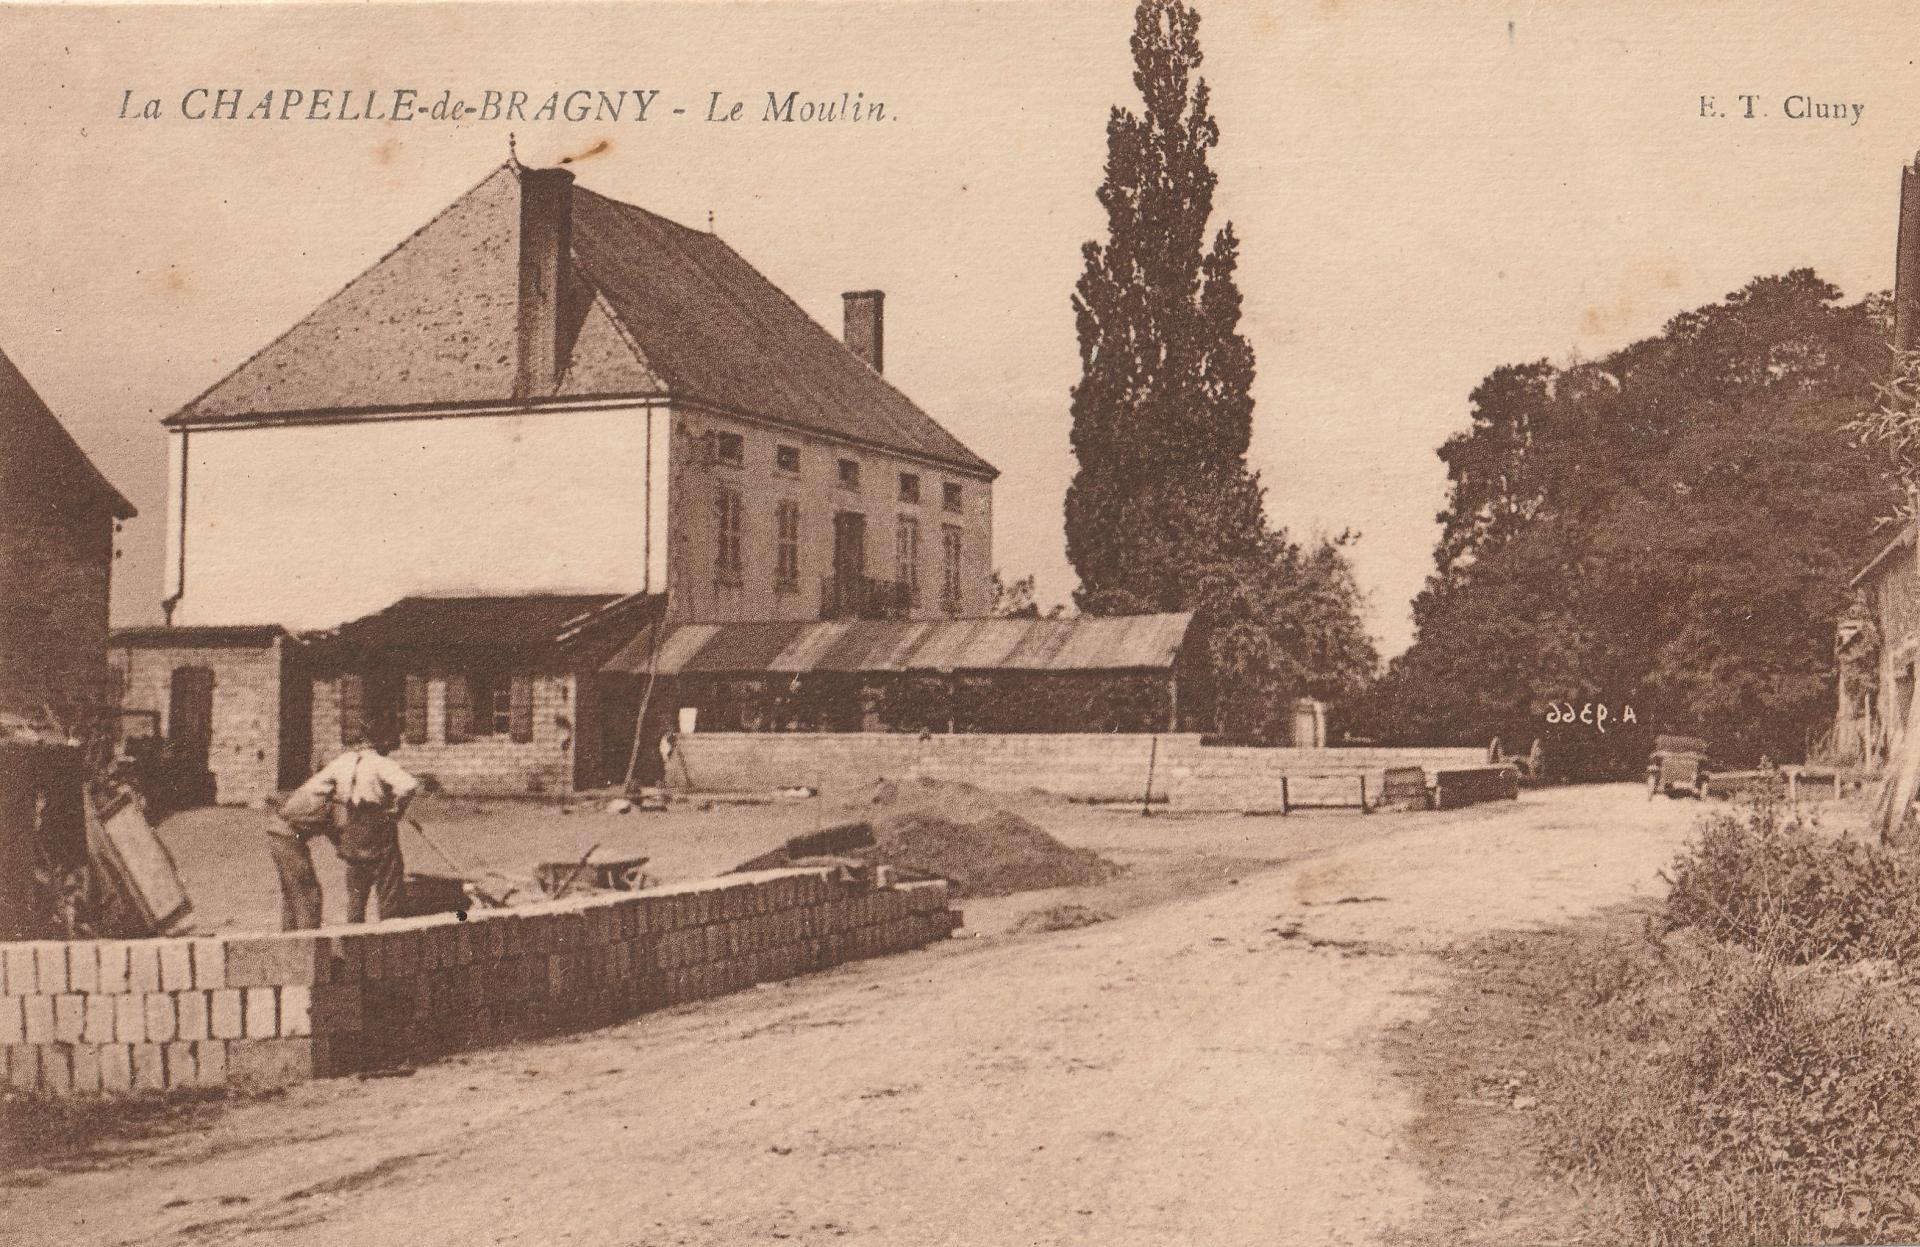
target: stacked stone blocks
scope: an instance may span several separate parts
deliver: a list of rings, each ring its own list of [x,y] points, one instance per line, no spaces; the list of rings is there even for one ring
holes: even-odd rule
[[[16,1091],[56,1096],[129,1093],[200,1087],[268,1087],[431,1061],[450,1053],[613,1023],[646,1012],[944,939],[961,923],[940,880],[881,886],[843,871],[821,868],[757,872],[634,893],[601,893],[527,906],[295,933],[116,942],[40,942],[0,945],[0,1073]]]

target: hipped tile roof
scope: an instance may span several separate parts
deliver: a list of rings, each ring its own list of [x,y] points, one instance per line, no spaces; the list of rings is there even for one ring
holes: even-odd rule
[[[574,186],[567,285],[561,302],[566,353],[558,384],[534,400],[594,397],[669,397],[920,457],[978,474],[995,471],[865,363],[718,237]],[[264,416],[511,402],[516,378],[521,166],[510,160],[292,328],[168,420],[175,426],[215,424]]]

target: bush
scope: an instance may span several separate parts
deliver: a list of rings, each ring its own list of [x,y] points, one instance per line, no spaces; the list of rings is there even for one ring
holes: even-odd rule
[[[1920,871],[1910,853],[1851,839],[1823,835],[1765,795],[1738,814],[1718,814],[1705,819],[1700,834],[1672,867],[1665,918],[1670,928],[1691,927],[1716,940],[1742,946],[1783,965],[1878,958],[1909,959],[1920,953]]]
[[[1920,1082],[1912,1077],[1913,1037],[1892,991],[1822,967],[1788,967],[1748,950],[1682,939],[1610,946],[1571,960],[1547,1053],[1540,1098],[1549,1159],[1580,1186],[1598,1185],[1619,1211],[1631,1240],[1658,1245],[1904,1242],[1920,1237],[1920,1155],[1910,1134],[1920,1115]]]

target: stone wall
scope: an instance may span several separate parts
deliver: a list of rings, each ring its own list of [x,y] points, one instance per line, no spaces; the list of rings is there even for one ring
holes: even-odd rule
[[[433,1060],[456,1051],[607,1025],[645,1012],[941,940],[960,924],[943,881],[874,886],[832,869],[789,869],[740,874],[635,893],[602,893],[527,906],[292,933],[110,942],[37,942],[0,945],[0,1073],[16,1091],[57,1096],[151,1092],[190,1087],[260,1088]]]
[[[929,778],[1013,791],[1033,789],[1084,799],[1137,799],[1145,792],[1151,760],[1154,793],[1191,808],[1278,806],[1281,776],[1366,775],[1370,793],[1380,793],[1387,767],[1418,766],[1431,770],[1484,764],[1483,748],[1352,748],[1298,749],[1202,745],[1196,734],[1030,734],[736,733],[695,733],[678,738],[682,757],[668,766],[668,782],[706,791],[757,790],[803,785],[841,794],[884,779]]]

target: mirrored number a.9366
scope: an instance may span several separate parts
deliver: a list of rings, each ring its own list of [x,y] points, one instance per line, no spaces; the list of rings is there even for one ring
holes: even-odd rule
[[[1590,703],[1579,704],[1555,701],[1548,704],[1545,721],[1550,725],[1585,725],[1604,735],[1610,724],[1637,724],[1637,717],[1632,705],[1625,705],[1617,711],[1603,703]]]

